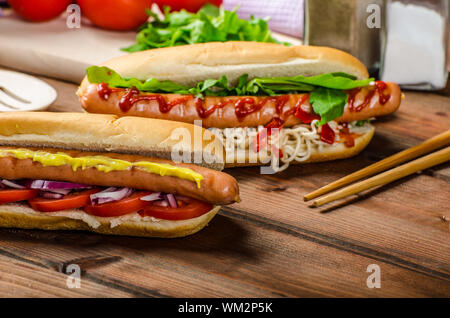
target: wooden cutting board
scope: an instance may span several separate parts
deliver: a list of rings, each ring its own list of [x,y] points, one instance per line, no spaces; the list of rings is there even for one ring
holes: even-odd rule
[[[128,53],[120,51],[120,49],[134,43],[136,32],[116,32],[99,29],[84,22],[79,29],[69,29],[66,24],[66,18],[64,17],[45,23],[28,23],[11,14],[0,19],[0,65],[26,72],[38,74],[72,82],[79,83],[84,77],[86,68],[91,65],[101,63],[107,60]]]
[[[97,65],[112,58],[127,54],[119,49],[129,46],[135,42],[136,32],[118,32],[105,30],[94,27],[87,21],[83,21],[80,28],[68,29],[65,14],[58,19],[43,23],[28,23],[11,13],[4,17],[0,18],[0,65],[29,73],[43,75],[75,83],[79,83],[84,77],[86,68],[92,65]],[[273,34],[280,40],[298,44],[302,43],[297,39],[279,34]]]

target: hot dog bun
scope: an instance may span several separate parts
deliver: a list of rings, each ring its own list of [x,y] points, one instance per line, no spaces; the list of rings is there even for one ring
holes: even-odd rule
[[[215,42],[157,49],[138,52],[130,54],[110,60],[102,64],[111,68],[124,77],[130,77],[145,80],[149,78],[156,78],[160,80],[169,80],[188,86],[196,85],[200,81],[219,78],[223,75],[227,76],[229,81],[233,83],[243,74],[248,74],[250,79],[257,77],[284,77],[301,75],[306,76],[312,76],[325,73],[344,72],[355,76],[359,79],[368,79],[368,72],[366,68],[358,59],[347,53],[333,48],[308,46],[287,46],[276,44],[243,41],[241,42]],[[79,96],[83,95],[89,83],[85,77],[78,91]]]
[[[162,220],[152,221],[126,220],[111,228],[110,218],[95,218],[99,223],[98,227],[91,226],[83,220],[75,219],[75,215],[85,213],[80,210],[76,210],[61,212],[72,216],[54,216],[59,213],[39,213],[35,211],[23,204],[7,204],[5,205],[0,205],[0,227],[4,227],[28,229],[57,230],[84,230],[103,234],[148,237],[173,238],[182,237],[193,234],[204,228],[219,211],[220,206],[216,206],[212,210],[201,216],[187,220],[175,221]]]
[[[210,132],[200,127],[195,128],[206,138],[201,138],[201,142],[194,143],[194,125],[155,119],[147,119],[135,117],[119,117],[114,115],[70,113],[34,112],[11,112],[0,114],[0,145],[8,145],[20,147],[39,147],[56,148],[86,151],[100,152],[104,151],[170,159],[172,148],[176,145],[179,150],[190,154],[192,159],[195,155],[204,154],[200,158],[210,156],[213,160],[199,162],[198,165],[217,170],[223,170],[223,154],[211,152],[207,149],[221,149],[222,145]],[[182,138],[178,140],[171,137],[172,132],[179,128],[184,129],[193,137],[188,140]]]

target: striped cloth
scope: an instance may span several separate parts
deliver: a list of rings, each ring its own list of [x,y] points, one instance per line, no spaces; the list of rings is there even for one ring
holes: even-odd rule
[[[270,17],[269,25],[271,30],[282,33],[299,38],[303,37],[304,4],[304,0],[224,0],[223,5],[227,10],[231,10],[238,5],[240,5],[238,12],[240,18],[247,19],[252,15],[261,18]]]

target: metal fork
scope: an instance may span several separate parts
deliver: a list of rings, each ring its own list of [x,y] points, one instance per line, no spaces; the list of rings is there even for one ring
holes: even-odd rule
[[[0,69],[0,111],[33,111],[45,109],[54,102],[57,96],[56,90],[43,81],[33,76],[17,72]]]
[[[5,99],[3,95],[5,95],[11,98],[20,103],[27,104],[31,104],[31,102],[15,94],[11,91],[4,87],[0,86],[0,104],[11,109],[13,109],[18,110],[22,108],[15,106],[14,106],[8,103]]]

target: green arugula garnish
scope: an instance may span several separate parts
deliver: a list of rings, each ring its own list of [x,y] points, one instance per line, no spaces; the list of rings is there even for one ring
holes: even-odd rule
[[[188,95],[193,95],[199,98],[206,96],[273,96],[292,93],[309,92],[310,96],[309,100],[314,110],[321,117],[320,126],[342,115],[344,107],[347,101],[348,95],[345,91],[354,88],[366,86],[375,79],[357,80],[352,76],[344,73],[331,73],[308,77],[301,76],[291,77],[256,78],[248,80],[248,74],[243,74],[237,81],[235,85],[230,85],[226,76],[223,76],[219,79],[206,79],[193,87],[189,87],[167,80],[160,81],[154,78],[144,81],[134,78],[124,78],[113,70],[107,67],[92,66],[87,69],[87,76],[90,83],[107,83],[110,87],[129,88],[136,87],[139,91],[155,93],[168,93]]]
[[[321,119],[318,125],[322,125],[336,118],[340,117],[343,113],[345,105],[347,101],[347,95],[344,91],[340,90],[319,87],[311,92],[310,95],[309,102],[311,103],[315,113],[321,116]]]
[[[169,7],[164,7],[164,19],[162,20],[154,13],[148,10],[147,13],[153,18],[153,22],[148,22],[141,27],[136,39],[137,43],[121,50],[128,52],[135,52],[149,49],[176,46],[190,44],[212,42],[239,41],[251,41],[258,42],[281,43],[272,37],[271,32],[265,19],[251,17],[249,21],[239,18],[236,12],[238,8],[236,8],[232,11],[228,11],[210,4],[206,4],[203,8],[196,13],[191,13],[184,10],[176,12],[171,12]]]
[[[356,122],[356,126],[359,127],[361,127],[365,125],[365,124],[369,124],[371,121],[371,119],[366,119],[364,120],[359,120]]]

